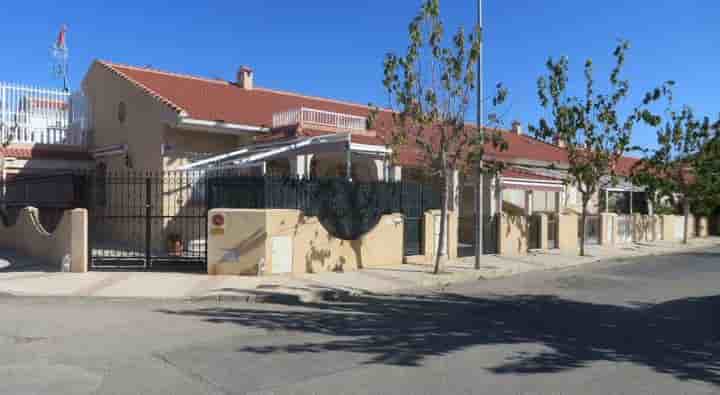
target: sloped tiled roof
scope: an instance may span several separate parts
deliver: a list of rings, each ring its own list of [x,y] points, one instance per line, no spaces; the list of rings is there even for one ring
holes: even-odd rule
[[[304,107],[365,117],[372,111],[368,106],[257,87],[250,90],[242,88],[231,82],[174,73],[147,68],[124,65],[102,61],[97,62],[178,112],[195,119],[268,127],[272,127],[272,114],[279,112]],[[531,160],[558,163],[567,163],[567,155],[565,150],[525,135],[503,132],[503,138],[508,143],[509,149],[505,151],[496,150],[488,144],[486,151],[490,157],[499,160],[527,159]],[[378,116],[378,136],[365,143],[383,145],[390,132],[382,127],[392,124],[391,113],[386,110],[381,110]],[[416,164],[423,156],[422,150],[409,147],[400,153],[399,158],[400,164]]]
[[[4,155],[7,157],[12,157],[20,159],[54,159],[88,161],[92,160],[92,158],[88,152],[84,151],[66,150],[58,149],[52,146],[45,147],[31,146],[26,147],[18,146],[10,146],[4,149],[0,149],[0,151],[4,151]]]

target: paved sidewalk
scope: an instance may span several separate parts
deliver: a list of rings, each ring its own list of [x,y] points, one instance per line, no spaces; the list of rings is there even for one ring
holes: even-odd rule
[[[356,272],[309,274],[289,276],[248,277],[232,276],[210,276],[199,274],[128,272],[92,272],[84,274],[62,273],[7,251],[0,252],[0,295],[78,297],[236,300],[252,302],[308,302],[332,299],[352,294],[390,294],[420,288],[439,288],[453,283],[501,278],[530,271],[562,269],[605,260],[615,260],[640,256],[669,254],[698,249],[720,247],[720,238],[693,239],[688,247],[676,242],[639,243],[613,247],[591,246],[587,248],[588,256],[583,258],[554,251],[539,251],[523,257],[483,256],[481,270],[473,270],[474,258],[465,258],[446,264],[442,275],[431,275],[431,266],[412,264],[372,268]]]

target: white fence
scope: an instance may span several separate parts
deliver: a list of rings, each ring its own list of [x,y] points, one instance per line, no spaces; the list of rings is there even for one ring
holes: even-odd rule
[[[0,139],[5,142],[10,138],[12,143],[21,144],[53,144],[83,146],[87,143],[86,105],[84,96],[59,90],[44,89],[0,82]]]
[[[328,127],[336,129],[339,131],[366,131],[367,121],[365,117],[351,115],[312,109],[306,108],[301,108],[273,114],[273,128],[294,125],[300,125],[310,127],[314,126],[321,127]]]

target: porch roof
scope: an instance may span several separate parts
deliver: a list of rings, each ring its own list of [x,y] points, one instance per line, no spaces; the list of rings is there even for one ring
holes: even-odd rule
[[[374,142],[363,136],[356,136],[351,133],[327,133],[322,135],[293,137],[281,140],[261,143],[244,147],[235,151],[205,159],[182,167],[181,170],[199,169],[211,167],[232,167],[239,168],[256,166],[261,163],[269,160],[292,157],[298,155],[325,153],[345,152],[349,149],[352,153],[384,157],[392,151],[383,145],[375,144],[367,144]]]
[[[524,169],[514,167],[510,167],[503,170],[499,178],[501,188],[538,191],[561,192],[564,187],[564,182],[560,179],[553,178],[546,175],[537,174]]]

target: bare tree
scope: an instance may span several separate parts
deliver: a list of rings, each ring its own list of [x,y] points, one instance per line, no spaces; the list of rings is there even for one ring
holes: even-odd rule
[[[690,208],[693,201],[700,202],[703,198],[717,196],[717,177],[716,172],[718,165],[717,151],[713,148],[716,144],[720,127],[720,120],[711,122],[709,117],[696,118],[693,111],[688,105],[677,111],[670,105],[666,113],[666,121],[657,132],[658,147],[654,150],[645,150],[646,155],[641,162],[637,164],[633,170],[635,180],[664,195],[679,197],[682,204],[684,223],[683,243],[687,244],[689,237],[689,222]]]
[[[461,28],[452,36],[450,45],[445,46],[444,26],[440,16],[439,0],[427,0],[422,5],[418,14],[409,25],[409,46],[404,57],[389,52],[384,61],[384,84],[389,96],[389,105],[393,112],[392,138],[390,142],[394,154],[410,147],[417,147],[423,154],[424,165],[431,175],[441,182],[441,210],[440,239],[437,247],[434,274],[439,273],[442,252],[445,248],[451,179],[454,171],[471,167],[483,158],[486,141],[501,149],[505,147],[496,128],[481,131],[478,126],[466,122],[477,81],[476,67],[480,57],[481,39],[479,26],[469,35]],[[507,93],[502,86],[498,85],[497,93],[492,100],[495,107],[505,101]],[[491,125],[499,123],[497,117],[491,116]],[[485,166],[485,171],[492,171],[493,165]]]
[[[565,56],[556,61],[549,59],[546,64],[548,74],[539,78],[537,83],[539,100],[542,108],[549,112],[548,119],[542,117],[537,126],[530,126],[529,130],[539,138],[554,141],[562,141],[567,148],[569,165],[568,172],[568,182],[578,188],[582,199],[582,211],[580,225],[580,255],[585,256],[585,223],[590,199],[594,194],[598,193],[602,185],[609,180],[614,183],[617,177],[616,170],[619,159],[629,150],[633,130],[638,123],[646,123],[656,127],[660,121],[659,117],[651,113],[648,106],[668,93],[673,82],[667,82],[645,95],[643,100],[629,111],[629,115],[623,117],[621,106],[630,94],[630,82],[621,78],[621,72],[626,60],[625,56],[629,46],[628,42],[622,41],[613,52],[616,61],[609,77],[610,91],[605,93],[596,93],[593,72],[593,61],[587,60],[584,67],[585,87],[585,97],[572,96],[569,92],[569,61]]]

